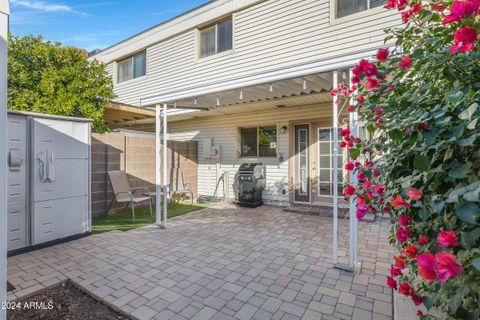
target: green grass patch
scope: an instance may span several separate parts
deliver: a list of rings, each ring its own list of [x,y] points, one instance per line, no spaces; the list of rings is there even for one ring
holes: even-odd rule
[[[134,223],[132,219],[131,207],[123,212],[117,213],[111,215],[92,218],[92,233],[97,234],[111,231],[113,230],[126,231],[153,224],[155,223],[155,208],[153,208],[153,219],[150,215],[148,207],[136,209],[136,222]],[[199,204],[195,204],[192,206],[188,203],[179,202],[181,203],[174,204],[172,208],[168,207],[168,218],[170,218],[203,209],[208,207],[208,205]]]

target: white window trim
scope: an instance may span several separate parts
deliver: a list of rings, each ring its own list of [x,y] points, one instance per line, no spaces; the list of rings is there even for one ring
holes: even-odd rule
[[[383,8],[383,6],[376,7],[374,8],[370,8],[370,0],[367,1],[368,8],[365,10],[349,15],[342,17],[337,18],[336,15],[337,7],[337,0],[330,0],[330,24],[332,25],[351,22],[354,20],[365,17],[378,14],[382,12],[389,12]]]
[[[213,58],[216,58],[231,54],[235,52],[235,24],[236,26],[235,19],[236,15],[232,14],[229,18],[226,18],[219,20],[213,24],[209,25],[208,27],[200,28],[196,28],[195,33],[196,60],[197,61],[207,61]],[[229,20],[230,18],[232,22],[232,48],[221,52],[217,52],[218,50],[218,24],[225,21]],[[215,27],[215,53],[208,56],[201,56],[201,35],[202,31],[210,29],[210,28]]]
[[[256,160],[260,159],[264,160],[278,160],[278,151],[279,131],[278,124],[260,124],[262,125],[250,126],[238,126],[237,129],[239,140],[239,146],[240,144],[239,153],[239,159],[247,160]],[[276,129],[276,142],[275,140],[276,146],[276,156],[274,157],[263,157],[259,156],[259,139],[258,141],[259,133],[259,128],[261,127],[275,127]],[[249,129],[252,128],[256,128],[257,130],[257,149],[256,156],[242,156],[242,142],[241,129]]]
[[[122,85],[148,78],[149,69],[148,64],[148,48],[144,49],[136,52],[125,58],[115,61],[114,66],[114,84],[118,85]],[[132,69],[134,68],[134,64],[133,57],[137,54],[142,52],[145,52],[145,75],[137,77],[134,77],[130,79],[120,82],[119,79],[119,64],[129,59],[133,60],[132,61]],[[132,76],[134,71],[135,70],[132,70]]]

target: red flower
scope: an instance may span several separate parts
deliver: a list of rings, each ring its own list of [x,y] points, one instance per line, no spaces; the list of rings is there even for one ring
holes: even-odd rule
[[[445,17],[442,22],[443,25],[449,24],[453,22],[458,22],[467,17],[471,15],[477,15],[479,10],[480,2],[478,1],[459,1],[455,1],[450,9],[450,14]]]
[[[422,235],[419,236],[418,244],[423,245],[427,244],[428,242],[428,238],[426,236]]]
[[[402,196],[401,195],[397,195],[397,197],[390,201],[391,206],[394,208],[402,207],[409,208],[410,208],[410,204],[404,200]]]
[[[402,283],[399,287],[398,292],[406,296],[410,296],[412,294],[412,290],[411,286],[407,283]]]
[[[330,92],[331,96],[337,96],[338,92],[338,90],[336,89],[332,89]]]
[[[356,212],[355,212],[357,219],[361,219],[367,214],[368,210],[368,206],[365,204],[358,204],[356,208]]]
[[[344,137],[351,134],[350,129],[348,128],[344,128],[346,129],[342,129],[341,132],[341,136]]]
[[[401,270],[405,268],[407,263],[407,260],[405,258],[398,256],[400,257],[394,257],[395,263],[395,267]]]
[[[407,192],[407,196],[408,196],[410,200],[419,200],[421,199],[423,195],[423,191],[415,188],[409,188]]]
[[[381,184],[379,184],[374,187],[374,192],[378,194],[378,195],[382,195],[385,191],[385,185]]]
[[[373,90],[377,88],[378,88],[379,81],[375,78],[368,78],[365,84],[365,89],[368,90]]]
[[[352,162],[347,162],[344,167],[346,169],[344,170],[350,171],[354,170],[355,166],[356,165]]]
[[[412,259],[416,257],[418,253],[418,248],[413,245],[407,245],[409,246],[405,246],[402,252],[404,255]]]
[[[396,277],[397,276],[402,275],[401,269],[397,268],[392,266],[390,270],[390,273],[392,277]]]
[[[389,55],[389,49],[387,48],[380,48],[377,52],[376,58],[380,61],[386,61]]]
[[[344,189],[343,192],[344,197],[345,196],[350,196],[354,195],[356,190],[352,185],[348,184],[347,185]]]
[[[362,171],[357,175],[357,179],[361,182],[362,182],[366,181],[366,177],[363,171]]]
[[[407,228],[399,228],[397,231],[396,235],[398,242],[402,243],[406,242],[409,237],[411,237],[411,233],[409,229]]]
[[[454,247],[458,245],[458,238],[454,231],[453,230],[451,231],[441,231],[437,237],[437,246],[440,247]]]
[[[375,64],[371,63],[364,59],[363,59],[359,61],[359,66],[364,74],[369,77],[379,74],[377,68]]]
[[[419,125],[419,129],[422,131],[431,131],[432,128],[425,122],[423,122]]]
[[[476,29],[466,26],[454,32],[454,44],[450,48],[450,53],[453,54],[459,52],[469,52],[473,50],[478,37],[478,33]]]
[[[410,219],[410,217],[406,215],[403,215],[399,217],[398,221],[400,225],[405,227],[408,226]]]
[[[412,59],[408,56],[404,56],[401,60],[399,64],[399,67],[404,70],[408,70],[410,67],[412,63]]]
[[[385,9],[392,9],[396,8],[396,7],[398,4],[397,0],[388,0],[387,5],[384,6]]]
[[[420,310],[417,311],[417,316],[421,317],[422,315],[423,317],[423,312]]]
[[[430,254],[422,254],[417,256],[417,263],[419,267],[419,274],[421,278],[425,280],[429,283],[430,283],[437,278],[436,269],[436,262],[435,257],[434,255],[429,253]]]
[[[357,103],[359,104],[363,104],[365,101],[364,97],[363,96],[359,96],[357,99]]]
[[[370,188],[372,184],[371,181],[368,180],[363,183],[363,187],[366,189],[369,189]]]
[[[407,11],[405,11],[401,13],[401,15],[403,23],[407,23],[408,22],[410,18],[413,13],[413,11],[409,10]]]
[[[349,105],[348,110],[348,112],[354,112],[356,108],[355,109],[355,105]]]
[[[344,141],[343,140],[340,144],[341,149],[342,148],[345,148],[347,145],[348,144]]]
[[[381,115],[381,114],[383,111],[383,109],[379,107],[376,107],[375,110],[375,114],[380,115]]]
[[[423,298],[414,293],[412,293],[411,297],[414,304],[417,306],[423,303]]]
[[[461,271],[461,265],[458,264],[454,255],[448,252],[438,252],[436,256],[438,266],[438,270],[437,281],[444,282],[449,279],[457,277]]]
[[[395,280],[391,277],[387,277],[387,286],[395,290],[397,289],[397,281]]]

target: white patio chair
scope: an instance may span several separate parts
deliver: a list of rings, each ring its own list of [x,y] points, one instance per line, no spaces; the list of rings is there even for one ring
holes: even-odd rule
[[[134,223],[136,221],[135,212],[135,205],[141,203],[148,201],[149,205],[150,213],[151,217],[153,217],[152,209],[152,205],[151,198],[149,194],[150,192],[148,188],[131,188],[127,175],[124,171],[108,171],[108,173],[112,186],[114,192],[114,196],[110,204],[107,213],[115,201],[119,203],[126,203],[125,210],[130,203],[132,210],[132,218]],[[137,191],[143,192],[139,195],[136,195]]]
[[[175,195],[179,195],[183,196],[187,195],[190,197],[191,207],[193,204],[193,191],[190,183],[185,183],[184,180],[183,174],[180,168],[171,168],[170,173],[170,191],[171,205],[172,207]]]

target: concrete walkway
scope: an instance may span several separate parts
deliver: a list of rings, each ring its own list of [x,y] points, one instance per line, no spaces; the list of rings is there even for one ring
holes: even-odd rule
[[[388,220],[373,223],[359,222],[359,242],[360,259],[363,263],[362,273],[356,275],[333,268],[331,262],[332,218],[285,212],[280,208],[265,206],[255,209],[211,208],[175,218],[165,231],[152,226],[127,232],[114,232],[98,235],[13,257],[8,259],[8,280],[18,288],[8,296],[10,300],[27,296],[43,288],[52,286],[68,279],[112,307],[137,319],[245,319],[359,319],[392,319],[392,291],[384,284],[392,252],[388,244]],[[348,220],[339,220],[339,252],[346,263]]]

